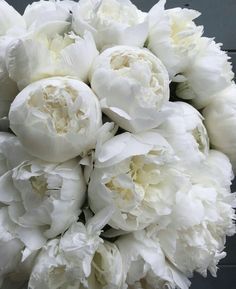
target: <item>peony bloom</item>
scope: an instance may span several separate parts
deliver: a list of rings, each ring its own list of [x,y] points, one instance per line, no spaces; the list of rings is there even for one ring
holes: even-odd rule
[[[113,210],[110,208],[106,208],[97,214],[84,225],[80,222],[74,223],[64,235],[59,239],[52,240],[46,244],[37,258],[29,282],[29,289],[49,289],[70,288],[81,289],[88,286],[87,279],[91,272],[91,263],[98,246],[104,242],[100,236],[101,230],[108,221]]]
[[[167,260],[158,240],[153,240],[146,231],[142,230],[119,238],[116,243],[120,251],[125,271],[127,275],[126,281],[129,286],[128,288],[134,289],[143,288],[141,289],[168,288],[173,288],[188,289],[191,283],[184,274],[177,269],[173,264]]]
[[[150,10],[148,15],[149,23],[149,28],[148,47],[165,65],[169,73],[171,79],[175,79],[177,75],[184,72],[190,64],[190,59],[195,55],[199,40],[203,32],[203,26],[196,26],[193,20],[199,17],[200,13],[194,10],[177,8],[165,10],[164,5],[165,7],[166,0],[161,0]]]
[[[161,135],[165,137],[174,150],[176,154],[180,159],[182,161],[183,165],[188,166],[192,169],[193,165],[199,165],[207,157],[209,150],[209,141],[208,137],[207,132],[203,124],[203,118],[199,112],[191,106],[186,103],[182,102],[175,102],[169,104],[170,110],[170,114],[163,123],[159,126],[157,130]]]
[[[236,85],[234,84],[226,89],[216,94],[209,105],[203,110],[203,115],[205,119],[205,124],[210,138],[210,142],[212,146],[216,149],[225,153],[229,157],[231,162],[233,166],[234,171],[236,172],[236,133],[235,135],[236,127]]]
[[[7,51],[6,60],[6,65],[10,76],[17,84],[20,90],[21,90],[29,84],[37,80],[53,76],[72,76],[82,80],[83,81],[87,81],[88,76],[92,63],[98,52],[91,34],[87,31],[81,38],[72,33],[68,33],[69,23],[63,22],[59,23],[48,24],[39,31],[35,31],[26,35],[20,39],[16,39],[10,43]]]
[[[19,138],[27,151],[37,157],[47,161],[58,162],[62,162],[75,157],[95,147],[97,133],[102,124],[101,121],[101,111],[99,103],[96,97],[90,88],[85,84],[78,80],[68,78],[56,77],[41,80],[30,85],[18,94],[11,106],[9,117],[11,128]]]
[[[106,50],[97,57],[92,68],[91,79],[91,85],[100,100],[103,112],[107,115],[121,127],[126,130],[133,132],[138,132],[156,127],[162,120],[166,112],[161,111],[164,105],[168,102],[169,96],[169,80],[167,71],[159,59],[147,50],[126,46],[117,46]]]
[[[148,24],[146,18],[146,14],[137,9],[138,8],[128,0],[100,0],[96,1],[88,0],[81,0],[73,12],[73,19],[72,26],[75,32],[80,35],[83,35],[86,30],[91,32],[93,35],[99,50],[107,46],[118,45],[128,45],[142,47],[143,46],[148,35]]]
[[[36,250],[42,247],[48,238],[53,238],[62,233],[77,219],[85,199],[85,183],[81,168],[77,160],[71,160],[62,164],[51,164],[36,160],[26,161],[22,163],[15,168],[2,175],[0,179],[0,202],[7,206],[8,213],[11,220],[17,225],[16,234],[19,239],[31,250]]]
[[[90,207],[95,213],[104,207],[112,204],[116,209],[109,223],[113,228],[128,231],[133,231],[144,228],[153,223],[157,222],[161,225],[165,226],[171,219],[169,219],[175,199],[175,195],[180,188],[188,185],[188,180],[179,167],[176,168],[177,161],[170,146],[163,137],[156,132],[151,131],[134,135],[129,133],[125,133],[118,135],[104,143],[100,148],[98,145],[95,153],[95,163],[93,171],[91,174],[88,190]]]
[[[235,225],[233,221],[235,218],[235,213],[233,208],[236,204],[235,199],[235,195],[230,193],[230,186],[232,178],[232,170],[229,161],[222,153],[211,150],[209,156],[200,170],[190,172],[192,185],[185,191],[179,191],[176,195],[175,205],[170,216],[172,220],[167,227],[163,228],[158,225],[154,225],[147,228],[147,233],[154,241],[158,241],[168,259],[174,264],[187,276],[191,277],[194,271],[196,271],[204,276],[207,276],[207,269],[215,277],[219,260],[225,257],[226,253],[224,252],[226,235],[230,236],[235,233]]]
[[[182,82],[178,85],[176,93],[178,97],[191,101],[196,108],[201,109],[205,107],[215,98],[215,94],[231,85],[234,77],[234,73],[232,71],[232,66],[226,53],[221,50],[221,44],[216,44],[214,40],[204,37],[199,40],[198,46],[198,52],[189,64],[188,68],[187,68],[183,74],[184,77]]]
[[[75,3],[74,1],[64,1],[66,0],[60,1],[48,1],[40,0],[42,1],[34,2],[32,3],[27,6],[24,12],[23,17],[26,23],[28,30],[32,31],[44,26],[45,25],[55,23],[60,23],[67,21],[71,21],[71,15],[70,10],[72,10]]]
[[[91,265],[91,273],[88,279],[88,284],[90,289],[103,289],[107,288],[118,289],[126,289],[127,287],[125,283],[125,277],[123,269],[122,259],[119,250],[115,244],[104,240],[104,243],[101,243],[95,253]]]
[[[16,28],[20,30],[21,29],[25,29],[26,25],[23,17],[11,6],[5,1],[4,0],[0,0],[0,36],[7,34],[10,30]]]

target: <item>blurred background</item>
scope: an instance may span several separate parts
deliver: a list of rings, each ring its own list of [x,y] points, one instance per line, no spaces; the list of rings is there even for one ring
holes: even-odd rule
[[[214,37],[217,42],[223,43],[223,49],[227,50],[232,62],[236,74],[236,0],[167,0],[166,8],[183,7],[200,11],[202,14],[196,22],[200,25],[204,25],[205,36],[210,37]],[[228,239],[226,246],[227,257],[220,262],[219,266],[218,277],[214,278],[209,275],[206,279],[198,275],[193,277],[191,289],[236,289],[236,236]],[[132,0],[133,3],[140,9],[147,12],[158,0]],[[10,4],[16,8],[21,13],[23,13],[26,6],[34,1],[28,0],[5,0]],[[236,191],[236,180],[231,190]]]

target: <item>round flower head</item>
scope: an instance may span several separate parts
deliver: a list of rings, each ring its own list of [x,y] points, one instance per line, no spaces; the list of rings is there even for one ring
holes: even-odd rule
[[[94,59],[98,53],[92,36],[88,31],[81,38],[72,33],[68,33],[69,22],[56,22],[56,23],[48,24],[39,29],[28,34],[20,39],[16,39],[10,43],[6,57],[6,65],[10,76],[17,84],[19,89],[21,90],[34,81],[52,76],[70,76],[75,77],[83,81],[87,81],[90,68]]]
[[[164,0],[160,0],[149,12],[148,16],[149,22],[149,28],[148,47],[153,53],[159,57],[166,67],[172,80],[179,74],[184,72],[188,68],[190,59],[195,55],[199,40],[203,31],[203,26],[198,26],[192,21],[200,15],[200,13],[194,10],[177,8],[165,10],[164,8],[166,1]]]
[[[49,78],[31,84],[18,94],[11,106],[9,116],[11,128],[19,138],[22,143],[28,152],[37,157],[47,161],[58,162],[62,162],[72,158],[94,147],[95,145],[97,132],[101,125],[101,112],[99,103],[96,97],[88,86],[82,82],[74,79],[64,78]]]
[[[185,166],[189,166],[191,168],[195,165],[200,164],[207,157],[209,150],[209,141],[206,129],[203,124],[203,118],[199,112],[190,105],[186,103],[182,102],[175,102],[169,104],[170,114],[157,130],[161,135],[165,137],[174,150],[176,154],[180,159]]]
[[[0,180],[0,203],[7,205],[9,215],[12,221],[19,226],[17,230],[18,238],[28,247],[32,250],[39,249],[47,239],[55,237],[63,232],[77,219],[85,199],[85,183],[81,168],[77,160],[71,160],[62,164],[52,164],[36,160],[22,162],[18,167],[5,173]]]
[[[77,289],[90,288],[88,286],[87,279],[91,272],[91,263],[96,251],[103,242],[103,240],[100,236],[101,230],[111,216],[112,209],[106,208],[88,221],[85,225],[80,222],[72,224],[72,225],[64,235],[59,239],[55,239],[48,242],[41,251],[36,260],[29,282],[29,289],[50,289],[73,288]]]
[[[176,93],[179,98],[189,100],[196,108],[201,109],[205,107],[215,98],[215,94],[231,85],[234,77],[234,74],[232,70],[232,66],[229,61],[229,57],[225,51],[221,50],[221,44],[217,44],[214,40],[210,39],[211,38],[202,37],[198,44],[198,50],[196,55],[192,59],[187,68],[183,74],[183,78],[177,87]]]
[[[91,175],[88,190],[90,207],[95,212],[99,211],[105,206],[111,205],[115,206],[115,211],[109,223],[113,228],[128,231],[133,231],[141,229],[153,223],[165,224],[169,222],[168,216],[171,212],[176,193],[181,186],[185,186],[185,175],[181,173],[181,169],[175,168],[176,163],[176,159],[170,146],[164,138],[156,132],[149,131],[135,135],[128,133],[124,133],[114,137],[104,143],[101,147],[97,146],[95,154],[95,165]]]
[[[148,24],[145,18],[147,16],[128,0],[100,0],[96,1],[90,0],[81,0],[74,9],[73,14],[73,30],[80,35],[83,35],[86,30],[92,33],[96,42],[98,49],[101,49],[107,46],[116,45],[129,45],[142,47],[144,44],[148,34]]]
[[[161,122],[164,112],[161,110],[168,101],[169,97],[169,81],[168,74],[164,66],[159,59],[147,50],[143,49],[126,46],[117,46],[103,51],[95,60],[91,74],[91,85],[100,100],[103,112],[107,115],[121,127],[126,130],[133,132],[138,132],[156,127]]]

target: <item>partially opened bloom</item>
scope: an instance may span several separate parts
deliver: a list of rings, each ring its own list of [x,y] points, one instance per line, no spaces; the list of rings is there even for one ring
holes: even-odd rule
[[[209,151],[209,141],[206,129],[203,124],[203,118],[199,112],[187,103],[181,102],[175,102],[169,104],[170,114],[157,129],[160,134],[165,137],[174,150],[176,154],[184,165],[188,166],[192,169],[193,165],[201,164],[202,161],[206,159]]]
[[[118,45],[128,45],[142,47],[144,44],[148,34],[148,25],[145,13],[142,12],[128,0],[100,0],[96,1],[88,0],[81,0],[74,9],[73,14],[73,30],[80,35],[83,35],[86,30],[91,32],[95,39],[98,49],[101,49],[107,46]]]
[[[120,252],[116,244],[109,242],[105,240],[104,243],[100,244],[95,253],[91,265],[91,273],[88,279],[88,284],[90,289],[103,289],[107,288],[118,289],[124,289],[128,287],[125,283],[126,275],[123,268],[122,260]]]
[[[147,289],[152,288],[173,288],[188,289],[191,283],[183,273],[167,260],[165,255],[158,240],[154,240],[144,229],[119,238],[116,242],[121,254],[124,269],[127,275],[126,281],[130,288],[134,289],[139,288]]]
[[[42,247],[48,238],[53,238],[62,233],[78,218],[82,206],[85,199],[85,183],[80,165],[77,160],[71,160],[62,164],[52,164],[35,160],[31,160],[22,163],[12,170],[5,173],[0,179],[0,203],[7,206],[8,213],[11,221],[18,225],[16,232],[19,239],[28,247],[32,250],[36,250]]]
[[[152,237],[154,241],[158,241],[163,251],[169,260],[174,264],[187,276],[192,277],[194,270],[206,277],[208,269],[213,276],[216,276],[217,266],[218,262],[227,255],[224,251],[226,238],[226,235],[230,236],[235,233],[235,213],[233,208],[236,204],[235,199],[235,194],[231,194],[230,189],[231,181],[233,177],[230,163],[226,156],[219,152],[211,150],[208,157],[205,161],[201,168],[189,173],[192,185],[186,190],[181,190],[177,193],[171,216],[172,221],[164,228],[157,224],[152,226],[147,229],[148,235]]]
[[[95,253],[99,246],[104,241],[100,236],[101,230],[108,221],[113,209],[107,208],[100,212],[87,222],[85,226],[82,222],[74,223],[64,235],[59,239],[55,239],[47,243],[45,247],[44,247],[36,260],[29,282],[29,289],[50,289],[69,288],[67,287],[78,289],[87,288],[88,285],[87,280],[91,272],[91,263]]]
[[[88,75],[93,61],[98,53],[92,36],[88,31],[81,38],[72,33],[68,33],[69,23],[65,22],[59,23],[48,24],[39,31],[34,31],[28,34],[24,37],[11,42],[8,48],[6,59],[7,68],[10,76],[17,84],[20,90],[27,86],[29,84],[37,80],[53,76],[73,76],[83,81],[87,81]]]
[[[221,50],[221,44],[217,44],[213,39],[202,37],[198,44],[198,52],[195,57],[193,57],[187,68],[183,74],[184,77],[182,82],[178,85],[176,93],[179,97],[183,99],[190,100],[196,108],[201,109],[205,107],[215,98],[215,94],[231,85],[234,77],[234,74],[232,70],[232,66],[228,59],[230,59],[225,51]]]
[[[190,64],[190,60],[195,55],[199,40],[203,32],[203,27],[195,24],[193,20],[197,18],[200,14],[199,12],[191,9],[185,9],[177,8],[165,10],[164,5],[165,7],[166,0],[161,0],[150,10],[148,15],[149,25],[148,47],[165,65],[169,73],[171,79],[173,79],[179,74],[184,72]]]
[[[176,168],[176,158],[171,147],[163,137],[156,132],[151,131],[134,135],[135,134],[125,133],[118,135],[104,143],[100,148],[98,145],[95,153],[95,163],[93,171],[91,175],[88,190],[90,206],[94,213],[111,204],[115,206],[115,211],[109,223],[113,228],[128,231],[133,231],[144,228],[153,223],[157,223],[165,225],[172,220],[168,219],[175,201],[175,195],[181,187],[185,187],[188,182],[180,167]]]
[[[18,94],[11,106],[9,117],[11,128],[19,138],[27,151],[37,157],[47,161],[58,162],[62,162],[75,157],[95,147],[97,131],[101,126],[101,111],[99,103],[96,97],[92,91],[87,85],[80,81],[75,79],[58,77],[60,78],[50,78],[41,80],[30,85]]]
[[[205,124],[209,134],[210,142],[214,148],[225,153],[230,159],[232,163],[234,171],[236,171],[236,85],[234,84],[226,89],[216,94],[214,98],[211,102],[203,111],[203,115],[205,119]]]
[[[162,120],[164,112],[162,110],[163,106],[169,101],[169,81],[168,74],[164,66],[158,58],[147,50],[128,46],[117,46],[103,51],[95,60],[91,74],[91,85],[101,102],[103,112],[107,115],[121,127],[126,130],[133,132],[138,132],[152,128],[157,126]]]

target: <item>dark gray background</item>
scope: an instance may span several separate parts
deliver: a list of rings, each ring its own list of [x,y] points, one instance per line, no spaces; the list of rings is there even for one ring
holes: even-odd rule
[[[215,37],[216,41],[224,44],[223,48],[229,52],[229,54],[232,58],[233,65],[235,65],[235,73],[236,71],[236,0],[188,0],[184,1],[180,0],[167,0],[167,4],[166,7],[171,8],[179,6],[182,7],[193,8],[203,13],[197,22],[205,26],[205,35],[209,37]],[[192,279],[192,284],[191,289],[236,289],[236,237],[228,239],[226,247],[227,257],[220,262],[217,280],[209,276],[207,279],[197,275]],[[132,0],[133,3],[137,5],[139,9],[147,11],[158,1],[156,0]],[[27,4],[31,3],[34,1],[26,0],[7,0],[7,2],[15,7],[18,11],[22,13]],[[235,191],[236,189],[236,185],[234,185]]]

